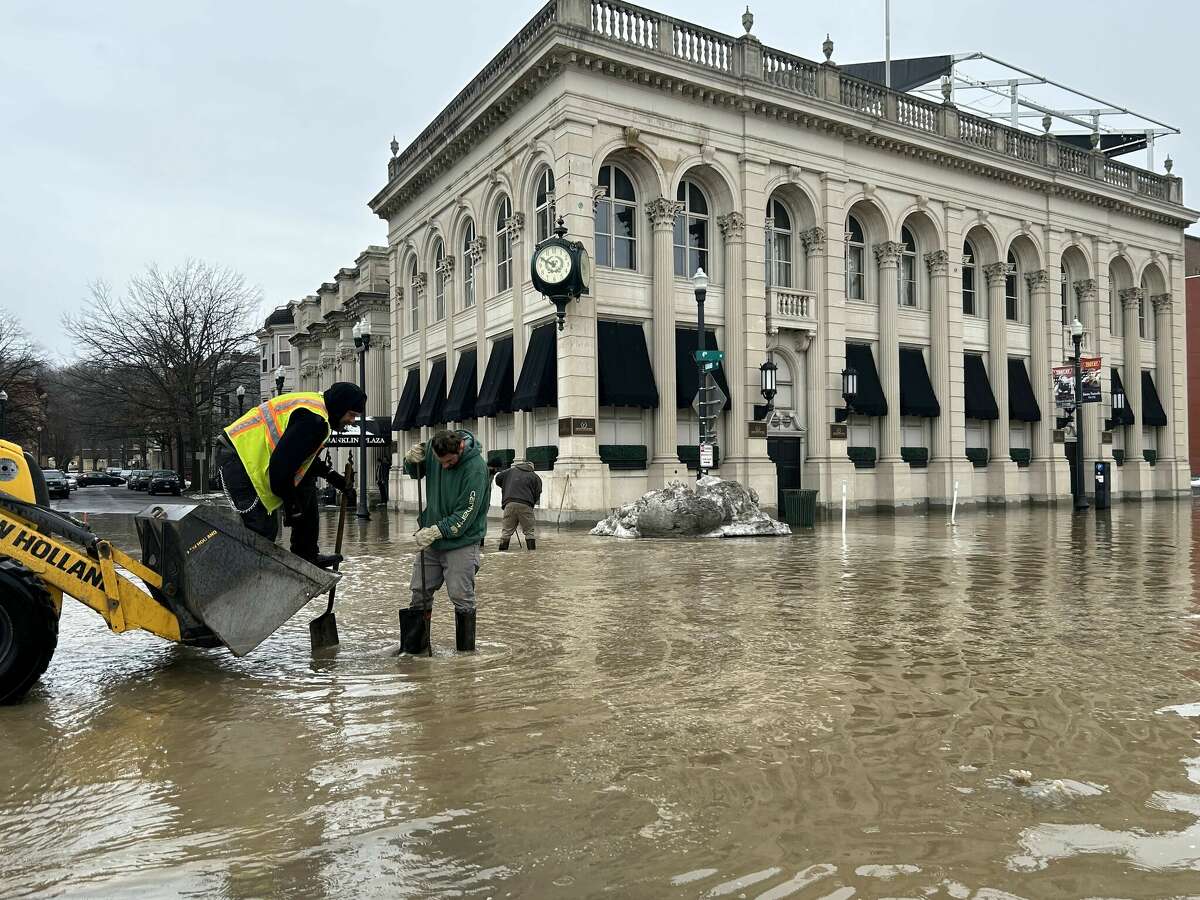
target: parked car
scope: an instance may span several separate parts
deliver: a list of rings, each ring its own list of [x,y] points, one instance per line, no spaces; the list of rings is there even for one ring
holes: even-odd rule
[[[149,478],[153,474],[151,470],[134,470],[127,481],[126,485],[128,489],[138,491],[148,490]]]
[[[120,476],[122,470],[118,467],[114,466],[106,467],[105,474],[116,476]]]
[[[78,479],[79,486],[91,486],[95,485],[110,486],[116,486],[124,484],[125,480],[114,473],[94,471],[82,473]]]
[[[66,475],[69,485],[72,490],[76,490],[78,487],[78,480],[75,474],[71,473],[67,473]]]
[[[117,471],[118,476],[121,477],[124,482],[127,482],[131,475],[133,470],[129,469],[121,469]]]
[[[183,483],[176,472],[167,470],[154,471],[149,479],[148,484],[148,493],[152,495],[160,493],[167,493],[180,496],[183,490]]]
[[[50,498],[69,499],[71,490],[66,474],[59,470],[55,469],[51,470],[43,470],[43,474]]]

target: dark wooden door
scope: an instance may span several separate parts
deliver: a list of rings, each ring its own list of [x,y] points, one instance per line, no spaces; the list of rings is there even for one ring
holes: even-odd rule
[[[776,464],[779,495],[777,499],[779,511],[784,509],[782,490],[801,488],[801,442],[799,438],[785,437],[769,437],[767,447],[769,458]]]

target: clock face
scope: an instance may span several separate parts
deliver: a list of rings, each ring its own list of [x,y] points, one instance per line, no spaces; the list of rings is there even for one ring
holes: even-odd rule
[[[592,272],[592,265],[589,254],[581,246],[580,251],[580,273],[582,282],[582,286],[585,292],[590,289],[590,283]]]
[[[557,284],[563,282],[571,272],[571,257],[569,253],[563,246],[553,245],[543,249],[538,255],[535,264],[536,271],[540,278],[549,284]]]

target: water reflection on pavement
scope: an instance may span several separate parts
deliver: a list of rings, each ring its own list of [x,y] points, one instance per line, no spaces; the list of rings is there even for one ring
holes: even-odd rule
[[[453,653],[453,617],[443,594],[434,615],[434,658],[387,659],[409,565],[398,544],[415,525],[397,513],[351,524],[337,613],[343,645],[335,657],[312,658],[305,623],[321,611],[315,603],[249,657],[182,648],[142,635],[113,636],[79,603],[66,606],[60,648],[46,678],[24,706],[0,709],[0,894],[364,897],[368,896],[873,897],[1168,897],[1200,892],[1200,606],[1194,595],[1200,534],[1191,504],[1122,505],[1105,518],[1038,509],[964,515],[952,530],[943,516],[852,520],[845,546],[836,525],[778,540],[617,542],[567,530],[540,534],[537,552],[486,553],[480,575],[479,653]],[[93,527],[125,546],[136,546],[129,516],[91,515]]]

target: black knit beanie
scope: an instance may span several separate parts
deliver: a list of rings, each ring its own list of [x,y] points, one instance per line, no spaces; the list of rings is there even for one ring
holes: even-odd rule
[[[352,410],[357,412],[361,415],[365,415],[367,395],[362,389],[353,383],[345,382],[336,382],[323,393],[325,403],[330,423],[336,427],[345,413]]]

